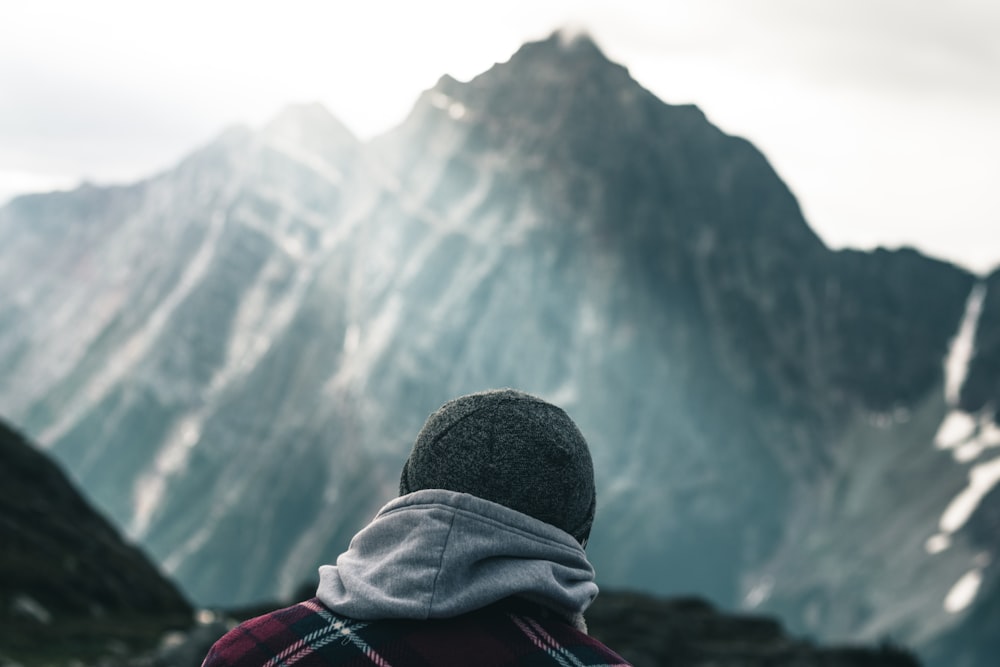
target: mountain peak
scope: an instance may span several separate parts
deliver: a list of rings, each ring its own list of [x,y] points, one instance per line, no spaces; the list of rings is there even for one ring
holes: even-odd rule
[[[355,135],[321,103],[313,102],[287,106],[261,130],[260,136],[268,143],[281,149],[319,155],[332,162],[336,162],[339,157],[356,149],[360,143]]]
[[[565,51],[590,51],[603,55],[598,45],[590,33],[585,27],[579,26],[564,26],[553,31],[547,39],[540,43],[553,43]]]
[[[507,64],[513,66],[530,64],[535,67],[543,63],[551,63],[563,67],[570,64],[577,70],[593,68],[611,68],[625,72],[624,67],[608,59],[590,34],[583,29],[566,27],[556,30],[545,39],[525,43],[510,59]]]
[[[450,77],[442,77],[432,91],[460,102],[471,110],[494,117],[509,114],[540,118],[562,109],[600,106],[612,114],[619,113],[619,102],[635,99],[644,90],[629,74],[625,67],[608,59],[590,35],[579,29],[564,28],[551,33],[547,38],[523,44],[506,62],[500,62],[467,83],[461,83]]]
[[[432,89],[425,91],[404,123],[384,136],[380,143],[385,146],[397,141],[422,143],[427,141],[428,123],[439,123],[442,132],[451,133],[458,126],[478,126],[492,145],[504,145],[514,136],[551,139],[555,129],[570,127],[570,138],[611,132],[617,134],[622,127],[632,130],[643,125],[643,119],[636,117],[641,101],[662,104],[632,78],[625,67],[608,59],[589,35],[581,30],[565,28],[553,32],[547,38],[523,44],[507,61],[498,63],[466,83],[444,74]],[[411,131],[423,135],[424,139],[409,136]]]
[[[288,105],[264,127],[264,133],[281,133],[294,132],[298,133],[324,136],[337,135],[353,137],[353,133],[342,123],[322,104],[318,102]]]

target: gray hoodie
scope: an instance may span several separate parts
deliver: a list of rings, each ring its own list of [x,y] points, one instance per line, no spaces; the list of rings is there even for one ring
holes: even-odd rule
[[[430,488],[401,496],[383,506],[374,519],[353,538],[347,551],[338,557],[335,565],[322,565],[317,597],[333,611],[358,620],[447,618],[470,612],[511,596],[520,596],[552,610],[582,628],[582,614],[597,595],[594,572],[581,545],[571,535],[551,525],[498,504],[467,494]]]

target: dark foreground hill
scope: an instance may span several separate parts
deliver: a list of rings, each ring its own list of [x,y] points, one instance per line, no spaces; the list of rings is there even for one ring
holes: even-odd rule
[[[600,595],[586,616],[590,632],[638,667],[918,667],[920,663],[911,652],[896,646],[884,645],[878,647],[850,646],[828,647],[790,636],[777,619],[759,615],[726,613],[697,598],[658,599],[635,593],[612,593]]]
[[[137,652],[156,645],[166,630],[190,626],[193,610],[177,589],[160,574],[142,552],[124,541],[116,530],[81,496],[58,467],[0,421],[0,661],[14,660],[29,664],[91,658],[102,654]]]

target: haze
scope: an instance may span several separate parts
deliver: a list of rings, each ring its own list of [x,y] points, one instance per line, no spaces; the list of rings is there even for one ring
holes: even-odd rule
[[[831,247],[911,246],[983,273],[1000,265],[1000,201],[995,184],[1000,172],[1000,4],[986,0],[917,3],[900,0],[758,0],[751,4],[736,0],[547,2],[516,0],[488,5],[435,0],[420,3],[218,2],[152,2],[39,0],[7,6],[0,27],[0,202],[18,193],[73,187],[83,179],[101,184],[133,181],[165,169],[233,123],[261,124],[289,103],[319,100],[362,138],[371,137],[401,121],[421,90],[431,87],[442,73],[464,80],[509,57],[522,43],[567,26],[590,33],[609,57],[629,67],[633,76],[667,103],[696,103],[725,131],[746,137],[760,147],[797,196],[810,223]]]

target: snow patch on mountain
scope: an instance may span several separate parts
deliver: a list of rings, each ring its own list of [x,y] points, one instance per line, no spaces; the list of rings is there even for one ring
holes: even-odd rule
[[[429,97],[429,101],[432,106],[447,112],[450,117],[454,120],[460,120],[466,116],[467,108],[464,104],[438,91],[433,91]]]
[[[986,295],[986,284],[979,283],[971,291],[967,301],[965,312],[958,331],[952,342],[946,361],[945,370],[945,396],[949,406],[953,407],[958,405],[961,389],[967,376],[969,366],[975,347],[975,333],[982,311],[983,302]]]
[[[941,449],[954,449],[966,441],[974,434],[976,427],[976,420],[974,416],[960,410],[952,409],[943,419],[934,439],[935,445]]]
[[[957,447],[954,452],[955,459],[960,462],[969,462],[979,458],[986,449],[1000,447],[1000,428],[995,422],[995,416],[985,412],[979,415],[978,431],[970,438]]]
[[[975,337],[986,293],[986,286],[979,282],[970,292],[964,314],[945,361],[945,399],[950,409],[941,423],[933,441],[937,448],[951,451],[955,462],[966,464],[979,459],[987,449],[1000,446],[1000,429],[994,421],[994,416],[986,409],[976,416],[958,408],[961,393],[975,349]],[[964,526],[986,496],[1000,481],[1000,458],[974,466],[969,472],[968,484],[947,506],[939,521],[940,531],[925,542],[925,550],[930,554],[937,554],[949,548],[952,543],[951,536]],[[970,585],[965,583],[952,598],[951,608],[965,608],[953,600],[963,599],[961,592],[969,589]]]
[[[925,544],[925,549],[928,554],[933,555],[944,551],[950,548],[952,541],[949,535],[941,533],[937,533],[928,539]]]
[[[942,515],[939,524],[941,529],[945,534],[954,533],[966,524],[981,502],[1000,481],[1000,457],[991,461],[974,466],[969,472],[969,482],[967,487],[953,499]]]
[[[975,566],[961,577],[949,591],[943,603],[944,609],[951,614],[957,614],[971,605],[979,591],[982,581],[982,570]]]

